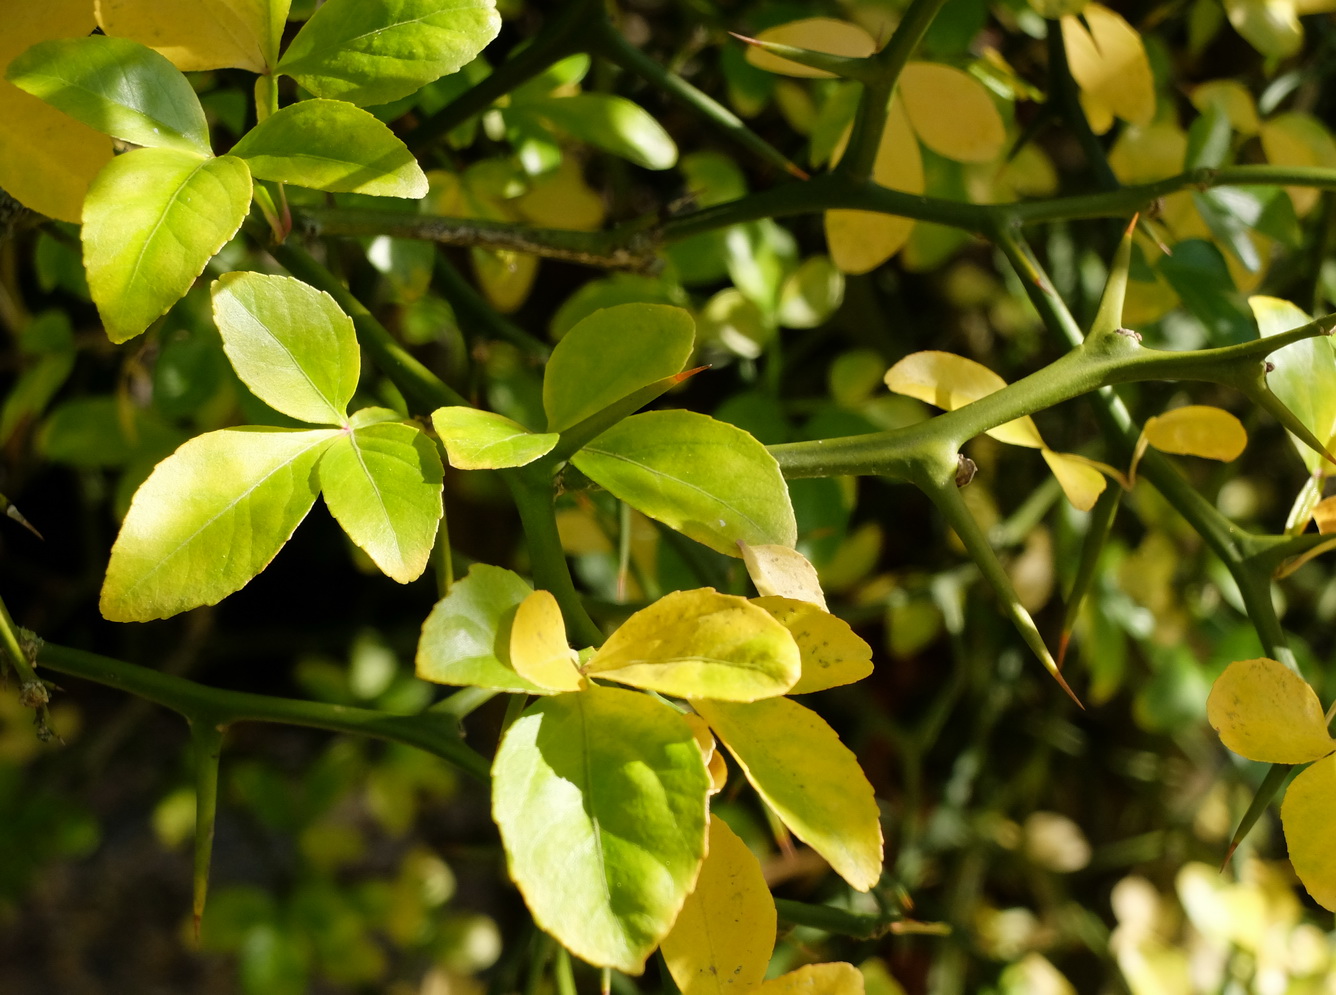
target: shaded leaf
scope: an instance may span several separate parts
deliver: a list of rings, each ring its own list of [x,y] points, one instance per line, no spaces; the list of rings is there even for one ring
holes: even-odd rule
[[[214,604],[244,586],[272,560],[308,512],[316,497],[315,466],[321,455],[338,436],[337,429],[301,431],[248,427],[214,431],[190,440],[161,462],[136,492],[111,553],[99,605],[104,616],[114,621],[142,621],[167,617],[195,607]]]
[[[823,856],[851,886],[866,892],[880,878],[882,862],[882,838],[874,792],[853,755],[821,717],[787,698],[779,697],[746,704],[693,700],[693,705],[732,754],[757,792],[793,833]]]
[[[645,168],[655,170],[669,169],[677,163],[677,149],[673,140],[653,116],[632,101],[618,95],[595,93],[581,93],[563,97],[546,97],[527,100],[515,109],[514,116],[532,116],[573,137]]]
[[[360,373],[360,353],[352,321],[329,295],[294,278],[250,272],[233,272],[212,283],[212,311],[223,340],[224,349],[239,378],[262,401],[288,416],[313,423],[343,423],[347,420],[346,409],[356,389]]]
[[[848,21],[817,17],[797,20],[766,29],[757,35],[757,40],[791,46],[829,54],[858,58],[869,56],[876,50],[876,43],[864,28]],[[834,74],[785,59],[756,46],[749,46],[746,51],[746,61],[752,65],[770,72],[789,76],[809,78],[834,78]]]
[[[918,138],[933,151],[947,158],[968,163],[989,162],[999,157],[1005,148],[1006,132],[1001,116],[983,84],[962,70],[947,65],[925,62],[910,62],[906,66],[899,83],[899,91],[912,127]]]
[[[1263,762],[1296,764],[1315,760],[1336,750],[1336,743],[1329,734],[1322,708],[1312,687],[1296,673],[1275,660],[1262,658],[1232,663],[1214,683],[1207,704],[1207,717],[1227,748],[1247,758]]]
[[[801,657],[790,632],[763,609],[742,598],[706,589],[672,592],[628,618],[584,666],[587,674],[680,697],[704,697],[735,701],[750,701],[785,693],[801,675]]]
[[[586,690],[539,700],[510,726],[500,744],[493,767],[493,815],[500,829],[509,868],[537,924],[578,956],[590,963],[637,975],[671,927],[695,881],[705,854],[708,778],[700,750],[686,721],[670,708],[638,692],[592,686]]]

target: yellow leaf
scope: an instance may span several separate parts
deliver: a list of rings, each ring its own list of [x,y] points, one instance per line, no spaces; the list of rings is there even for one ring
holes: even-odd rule
[[[824,611],[829,610],[815,569],[803,554],[787,547],[776,545],[750,545],[739,541],[747,571],[760,595],[788,598],[817,605]]]
[[[6,3],[0,16],[0,70],[28,48],[40,41],[56,38],[79,37],[88,34],[95,26],[91,0],[45,0],[40,3]]]
[[[47,216],[72,223],[80,223],[83,203],[92,180],[113,157],[112,143],[108,137],[69,117],[52,106],[0,79],[0,187],[26,206]]]
[[[851,964],[838,962],[808,965],[766,982],[756,989],[756,995],[864,995],[864,981],[862,973]]]
[[[599,649],[584,668],[586,674],[683,697],[717,698],[732,701],[751,701],[785,693],[800,677],[802,664],[799,650],[788,630],[764,610],[743,599],[706,588],[672,593],[630,617]]]
[[[1332,845],[1333,826],[1336,822],[1336,756],[1328,756],[1300,773],[1288,787],[1281,809],[1281,819],[1291,862],[1298,877],[1315,901],[1328,910],[1336,911],[1336,846]]]
[[[1124,18],[1101,4],[1091,3],[1085,8],[1084,17],[1089,30],[1074,15],[1062,18],[1061,27],[1072,75],[1083,92],[1104,106],[1116,117],[1141,126],[1149,125],[1155,114],[1155,97],[1152,73],[1141,38]]]
[[[601,196],[584,182],[579,163],[573,155],[565,155],[556,172],[535,181],[529,190],[515,201],[516,208],[523,217],[537,225],[551,228],[592,231],[601,228],[606,215],[606,208]]]
[[[1087,460],[1074,454],[1060,453],[1044,448],[1041,453],[1071,504],[1079,510],[1084,511],[1090,510],[1107,485],[1105,475]]]
[[[513,313],[526,301],[533,284],[539,260],[535,255],[507,250],[490,250],[474,248],[471,252],[474,270],[485,297],[494,308],[504,314]]]
[[[521,602],[512,621],[509,645],[510,662],[515,671],[538,686],[557,692],[581,690],[587,683],[576,668],[576,655],[567,643],[563,619],[556,598],[547,590],[536,590]]]
[[[98,22],[107,34],[132,39],[158,51],[184,72],[226,68],[239,68],[262,74],[268,73],[278,59],[278,46],[287,17],[290,0],[197,0],[191,3],[164,3],[160,0],[96,0]]]
[[[964,71],[946,65],[924,62],[911,62],[906,66],[898,85],[911,125],[920,140],[935,152],[947,158],[966,163],[983,163],[996,159],[1005,148],[1006,132],[1001,116],[983,84]]]
[[[684,995],[729,995],[753,989],[763,981],[774,945],[777,920],[774,902],[758,861],[739,837],[718,817],[710,818],[708,850],[695,887],[661,947],[669,972]]]
[[[1328,497],[1317,503],[1312,510],[1311,515],[1320,533],[1325,534],[1336,532],[1336,497]]]
[[[854,888],[865,892],[880,879],[882,861],[882,835],[874,793],[854,756],[821,717],[788,698],[776,697],[750,703],[693,700],[692,704],[728,749],[756,791],[793,834],[813,848]]]
[[[711,784],[709,794],[713,795],[719,793],[726,787],[728,775],[727,765],[722,752],[716,750],[712,755],[707,763],[707,772],[710,776]]]
[[[764,30],[756,38],[760,40],[830,54],[860,58],[870,55],[876,50],[875,41],[864,29],[850,22],[827,18],[806,18]],[[755,46],[748,46],[746,60],[754,66],[778,74],[809,78],[833,78],[833,74],[784,59]]]
[[[1271,165],[1306,167],[1336,167],[1336,141],[1329,130],[1316,118],[1304,112],[1292,111],[1277,116],[1261,124],[1260,139],[1265,157]],[[1287,192],[1293,203],[1296,213],[1303,217],[1316,204],[1320,191],[1314,188],[1300,187],[1286,187]]]
[[[1231,663],[1215,682],[1208,698],[1207,718],[1227,748],[1247,758],[1261,762],[1295,764],[1316,760],[1336,750],[1336,743],[1329,734],[1322,708],[1312,687],[1297,674],[1274,659],[1261,658]]]
[[[775,596],[756,598],[752,603],[764,609],[789,630],[798,646],[802,662],[802,675],[789,691],[790,694],[803,694],[856,682],[869,675],[873,668],[871,647],[852,631],[848,623],[805,601]]]
[[[913,220],[875,212],[834,210],[825,213],[824,226],[832,260],[842,272],[856,274],[869,272],[890,258],[904,246],[914,225]],[[873,180],[882,186],[911,193],[922,193],[925,188],[922,156],[901,100],[893,98],[874,164]],[[837,163],[847,137],[834,158]]]
[[[949,411],[959,408],[1005,387],[1005,380],[981,364],[960,355],[938,351],[923,351],[907,356],[895,364],[885,375],[885,382],[891,391],[913,397]],[[1025,416],[988,430],[987,434],[1003,442],[1033,448],[1044,448],[1044,443],[1032,419]]]
[[[1109,165],[1119,180],[1127,184],[1147,183],[1179,174],[1183,171],[1188,145],[1186,132],[1173,121],[1164,121],[1143,127],[1130,125],[1121,132],[1108,156]]]
[[[1188,405],[1151,418],[1146,423],[1143,431],[1149,445],[1163,452],[1196,456],[1229,462],[1237,458],[1245,448],[1247,441],[1246,431],[1236,417],[1223,409],[1201,405]]]
[[[1205,113],[1209,107],[1216,106],[1227,116],[1233,129],[1243,135],[1250,136],[1258,134],[1260,123],[1255,102],[1250,91],[1240,81],[1229,79],[1207,81],[1192,89],[1190,100],[1198,111]]]

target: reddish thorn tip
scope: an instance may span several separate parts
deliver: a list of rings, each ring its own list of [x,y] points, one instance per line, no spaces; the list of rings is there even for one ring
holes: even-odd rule
[[[1056,664],[1059,670],[1063,667],[1069,644],[1071,634],[1069,630],[1064,630],[1061,635],[1059,641],[1056,658]]]
[[[1053,675],[1057,681],[1065,692],[1082,711],[1086,710],[1084,705],[1075,694],[1061,674],[1055,671]]]
[[[1224,873],[1230,862],[1238,846],[1238,841],[1232,841],[1222,861],[1220,868],[1220,873]]]
[[[797,178],[806,181],[811,179],[810,174],[791,162],[787,162],[785,167],[787,172]]]

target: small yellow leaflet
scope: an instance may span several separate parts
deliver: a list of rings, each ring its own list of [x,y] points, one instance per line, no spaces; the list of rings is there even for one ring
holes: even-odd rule
[[[509,644],[510,664],[518,674],[537,685],[555,692],[576,691],[588,685],[576,668],[576,654],[567,644],[563,620],[556,598],[547,590],[536,590],[525,598],[517,608],[512,624]]]

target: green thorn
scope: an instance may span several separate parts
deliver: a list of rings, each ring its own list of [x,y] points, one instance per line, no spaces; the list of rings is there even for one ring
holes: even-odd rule
[[[874,59],[836,55],[758,39],[731,32],[732,36],[746,44],[764,50],[777,57],[839,77],[865,83],[872,83],[879,74],[879,68]]]
[[[1229,847],[1222,863],[1222,870],[1228,863],[1236,849],[1248,834],[1294,770],[1293,766],[1282,764],[1273,764],[1259,787],[1232,838]]]
[[[206,717],[198,717],[190,720],[195,780],[196,806],[193,881],[193,921],[195,941],[198,945],[207,894],[217,803],[218,774],[224,729]]]
[[[1082,549],[1081,559],[1068,596],[1056,663],[1061,669],[1078,613],[1095,575],[1095,570],[1120,504],[1123,491],[1120,486],[1107,487],[1097,500],[1092,512]]]

